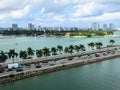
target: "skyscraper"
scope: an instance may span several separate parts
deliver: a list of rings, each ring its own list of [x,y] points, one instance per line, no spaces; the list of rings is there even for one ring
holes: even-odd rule
[[[99,23],[95,22],[93,23],[92,24],[92,30],[99,30]]]
[[[114,24],[112,23],[109,24],[109,29],[112,30],[116,29],[115,28]]]
[[[103,24],[103,30],[107,30],[107,24]]]
[[[28,26],[28,30],[35,30],[35,28],[33,24],[31,23],[29,23]]]
[[[17,30],[18,29],[18,25],[16,24],[12,24],[12,30]]]
[[[41,30],[41,26],[39,24],[38,29],[39,30]]]

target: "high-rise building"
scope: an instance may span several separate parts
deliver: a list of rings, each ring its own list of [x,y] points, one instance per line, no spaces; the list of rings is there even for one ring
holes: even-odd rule
[[[107,30],[107,24],[103,24],[103,30]]]
[[[41,26],[39,24],[38,29],[39,30],[41,30]]]
[[[112,23],[109,24],[109,29],[112,30],[116,29],[115,28],[114,24]]]
[[[99,23],[95,22],[93,23],[92,24],[92,30],[99,30]]]
[[[12,30],[17,30],[18,29],[18,25],[16,24],[12,24]]]
[[[33,24],[31,23],[29,23],[28,26],[28,30],[35,30],[35,28]]]

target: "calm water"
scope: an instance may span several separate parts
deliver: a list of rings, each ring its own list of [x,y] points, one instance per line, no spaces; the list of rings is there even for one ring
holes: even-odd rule
[[[83,44],[86,46],[86,50],[88,48],[87,44],[90,42],[101,42],[105,45],[104,46],[108,45],[110,40],[113,39],[115,40],[115,44],[120,44],[119,39],[120,41],[120,38],[109,37],[93,38],[95,37],[91,38],[80,38],[70,37],[72,38],[66,37],[38,37],[40,38],[32,37],[18,37],[11,36],[7,37],[3,37],[1,38],[0,36],[0,50],[7,51],[9,51],[9,49],[15,49],[16,51],[25,50],[29,47],[33,48],[34,50],[39,49],[41,49],[45,47],[51,48],[52,47],[57,47],[57,45],[62,45],[63,47],[68,46],[72,44],[75,45]]]
[[[59,71],[52,73],[44,75],[31,78],[14,82],[12,83],[1,85],[0,86],[0,90],[120,90],[120,58],[117,58],[115,59],[92,64],[79,67],[65,70]]]

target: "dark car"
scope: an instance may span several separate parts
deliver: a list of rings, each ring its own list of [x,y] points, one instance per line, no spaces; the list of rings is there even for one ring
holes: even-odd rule
[[[99,54],[95,54],[96,57],[100,57],[100,55]]]
[[[41,68],[41,65],[39,64],[35,64],[36,69],[37,68]]]
[[[21,68],[16,68],[16,72],[20,72],[24,70]]]
[[[3,73],[5,69],[2,67],[0,67],[0,73]]]
[[[73,58],[74,57],[69,57],[68,60],[72,60]]]
[[[31,64],[28,63],[24,65],[27,67],[28,68],[32,67],[31,66]]]
[[[15,70],[13,68],[9,68],[8,67],[7,72]]]
[[[18,67],[21,68],[23,67],[23,64],[19,64]]]

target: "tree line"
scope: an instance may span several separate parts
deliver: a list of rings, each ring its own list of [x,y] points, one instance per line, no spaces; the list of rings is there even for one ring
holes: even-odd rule
[[[70,33],[70,36],[86,36],[91,37],[92,35],[99,36],[109,35],[113,35],[113,32],[111,31],[97,30],[99,31],[93,30],[85,30],[77,29],[63,30],[53,30],[45,29],[43,30],[8,30],[0,31],[0,34],[5,35],[24,35],[28,36],[41,35],[54,35],[58,36],[59,35],[64,36],[67,34],[65,33]]]

